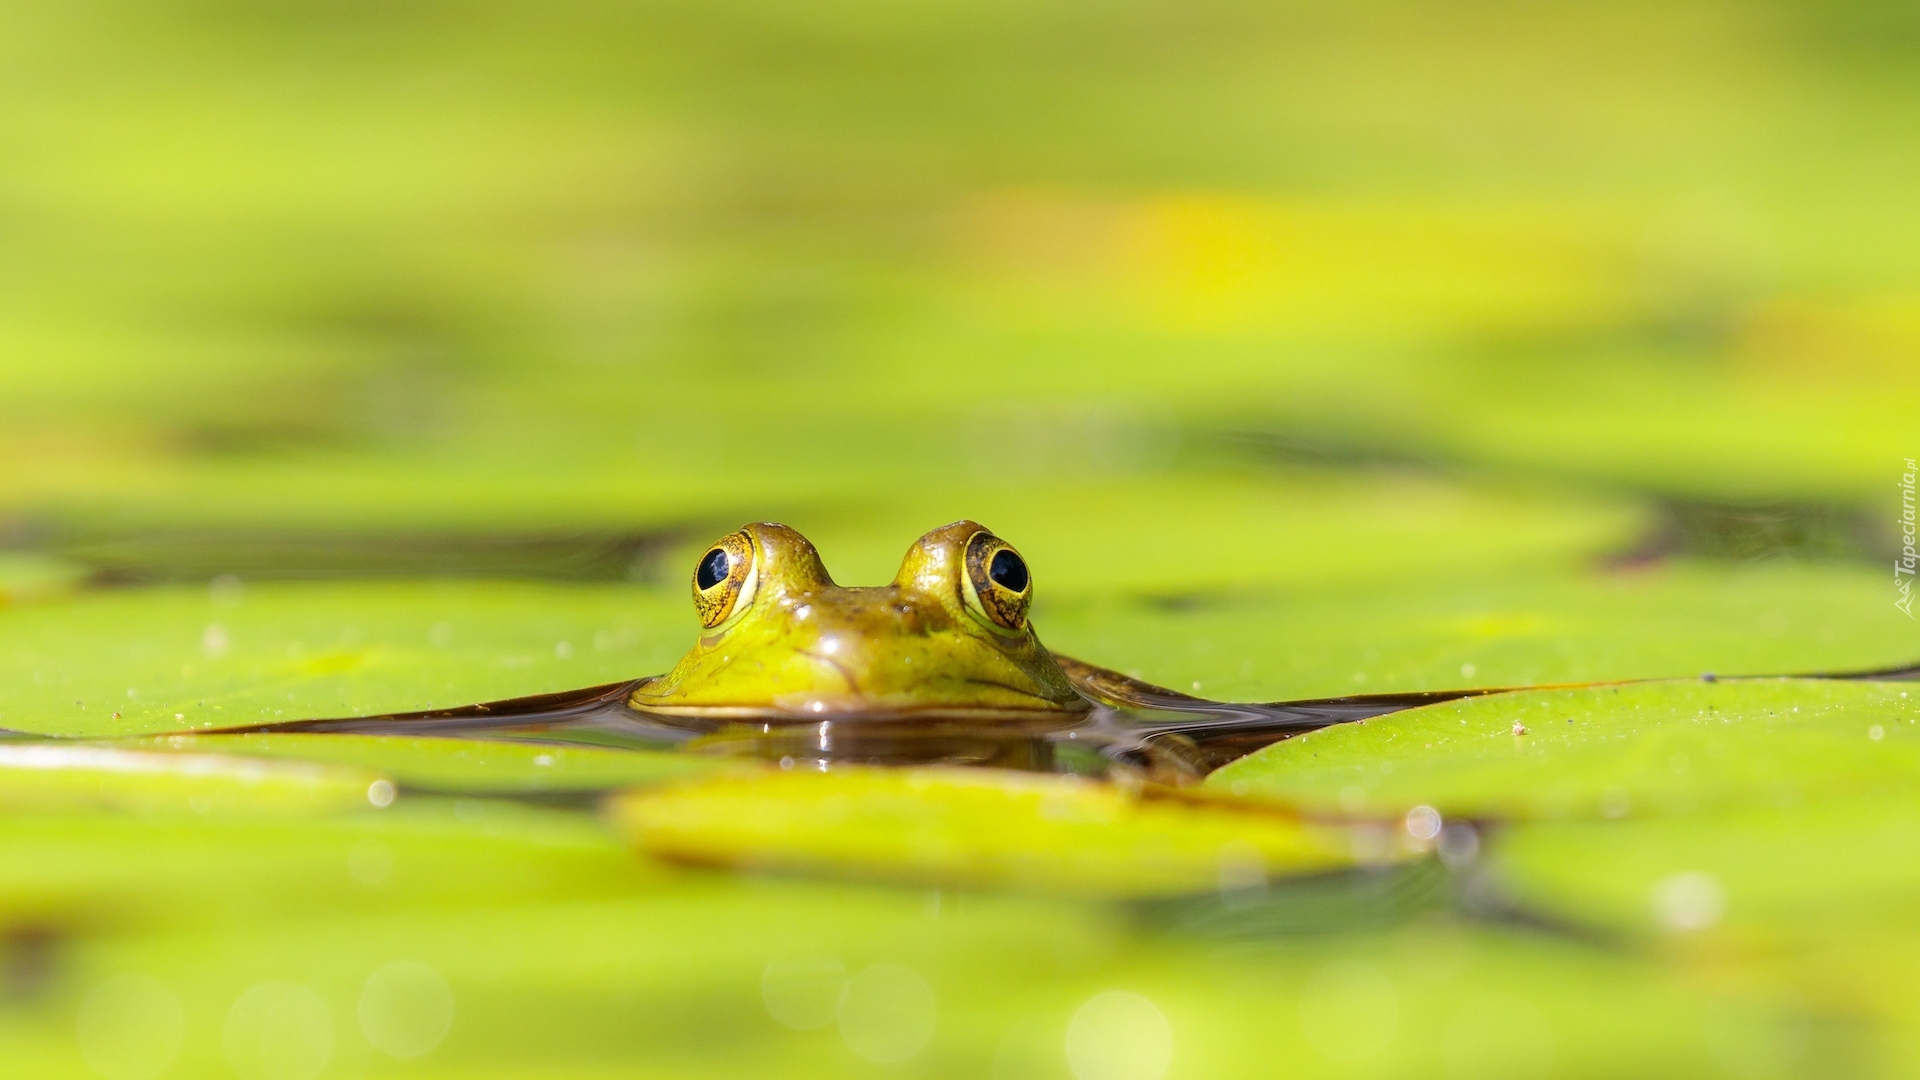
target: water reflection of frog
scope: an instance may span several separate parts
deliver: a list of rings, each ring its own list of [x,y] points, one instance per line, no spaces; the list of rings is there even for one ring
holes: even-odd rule
[[[842,587],[832,582],[812,544],[790,527],[765,523],[750,525],[715,542],[698,563],[693,580],[694,604],[705,630],[694,647],[671,671],[634,689],[628,704],[644,712],[719,719],[839,719],[877,715],[956,718],[1072,718],[1091,707],[1039,640],[1027,616],[1034,583],[1025,562],[1014,548],[974,521],[962,521],[928,532],[910,548],[893,583],[876,587]]]

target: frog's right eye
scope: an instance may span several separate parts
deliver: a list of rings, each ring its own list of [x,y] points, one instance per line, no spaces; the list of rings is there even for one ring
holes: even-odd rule
[[[743,610],[751,601],[756,581],[752,541],[743,530],[721,538],[702,556],[693,576],[693,601],[702,625],[710,629],[725,623],[736,611]]]
[[[963,580],[963,597],[969,608],[983,616],[993,625],[1008,631],[1021,631],[1025,628],[1027,610],[1032,594],[1030,573],[1025,562],[1010,545],[983,529],[969,538],[965,551],[966,576]]]

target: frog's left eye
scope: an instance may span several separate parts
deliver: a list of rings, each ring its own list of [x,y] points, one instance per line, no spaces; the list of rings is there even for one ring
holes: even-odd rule
[[[968,542],[965,559],[966,567],[965,598],[970,606],[996,626],[1011,630],[1020,630],[1025,626],[1028,606],[1032,595],[1032,583],[1027,564],[1013,547],[992,534],[984,531],[974,535]]]
[[[693,576],[693,602],[703,626],[711,628],[721,625],[735,612],[744,609],[751,601],[756,581],[752,540],[742,531],[721,538],[702,556]]]

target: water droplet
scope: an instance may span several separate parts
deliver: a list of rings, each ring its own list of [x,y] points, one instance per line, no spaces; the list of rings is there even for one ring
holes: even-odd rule
[[[266,982],[249,989],[230,1007],[222,1036],[228,1061],[243,1080],[312,1080],[322,1072],[331,1057],[335,1041],[333,1019],[326,1002],[309,987],[287,982]]]
[[[130,974],[113,977],[96,986],[83,1000],[76,1018],[76,1035],[80,1053],[87,1063],[110,1080],[149,1080],[166,1072],[181,1048],[184,1036],[184,1013],[178,997],[165,983],[145,975]]]
[[[862,971],[849,980],[839,1012],[839,1028],[844,1041],[855,1054],[878,1065],[903,1062],[917,1055],[930,1040],[937,1024],[937,1008],[932,988],[918,973],[896,964],[877,964]]]
[[[1671,875],[1662,879],[1653,887],[1652,900],[1655,915],[1662,926],[1673,932],[1691,932],[1706,929],[1718,922],[1725,909],[1725,894],[1716,879],[1703,872],[1694,871]]]
[[[445,979],[433,968],[417,961],[400,961],[386,965],[367,978],[358,1001],[357,1012],[363,1034],[374,1047],[390,1055],[403,1058],[418,1058],[437,1047],[450,1029],[454,1014],[454,996]]]
[[[1065,1048],[1069,1065],[1076,1080],[1159,1080],[1171,1064],[1174,1044],[1172,1028],[1162,1010],[1148,997],[1122,990],[1107,990],[1088,999],[1076,1011],[1066,1031]]]
[[[775,1021],[793,1030],[815,1030],[832,1023],[838,1015],[847,990],[848,980],[843,963],[829,954],[778,958],[768,961],[762,973],[761,986],[763,1003]]]
[[[1601,796],[1600,808],[1603,815],[1610,819],[1617,819],[1625,816],[1631,810],[1631,796],[1625,789],[1607,789]]]
[[[228,573],[214,577],[209,583],[209,597],[217,606],[230,607],[237,605],[244,599],[244,584],[239,577]]]
[[[1405,820],[1405,829],[1415,840],[1428,841],[1438,836],[1442,828],[1442,815],[1432,806],[1421,805],[1415,807],[1407,813]]]
[[[375,807],[383,808],[392,804],[396,796],[396,791],[394,786],[389,780],[382,779],[371,782],[367,791],[368,801]]]

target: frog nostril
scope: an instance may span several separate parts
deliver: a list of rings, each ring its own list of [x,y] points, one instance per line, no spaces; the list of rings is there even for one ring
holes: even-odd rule
[[[699,565],[696,574],[696,586],[703,591],[710,589],[727,579],[731,571],[731,559],[728,552],[722,548],[716,547],[707,553]]]
[[[1026,565],[1017,553],[1010,549],[1003,548],[992,557],[989,567],[989,577],[996,584],[1014,593],[1024,592],[1029,582],[1029,573]]]

